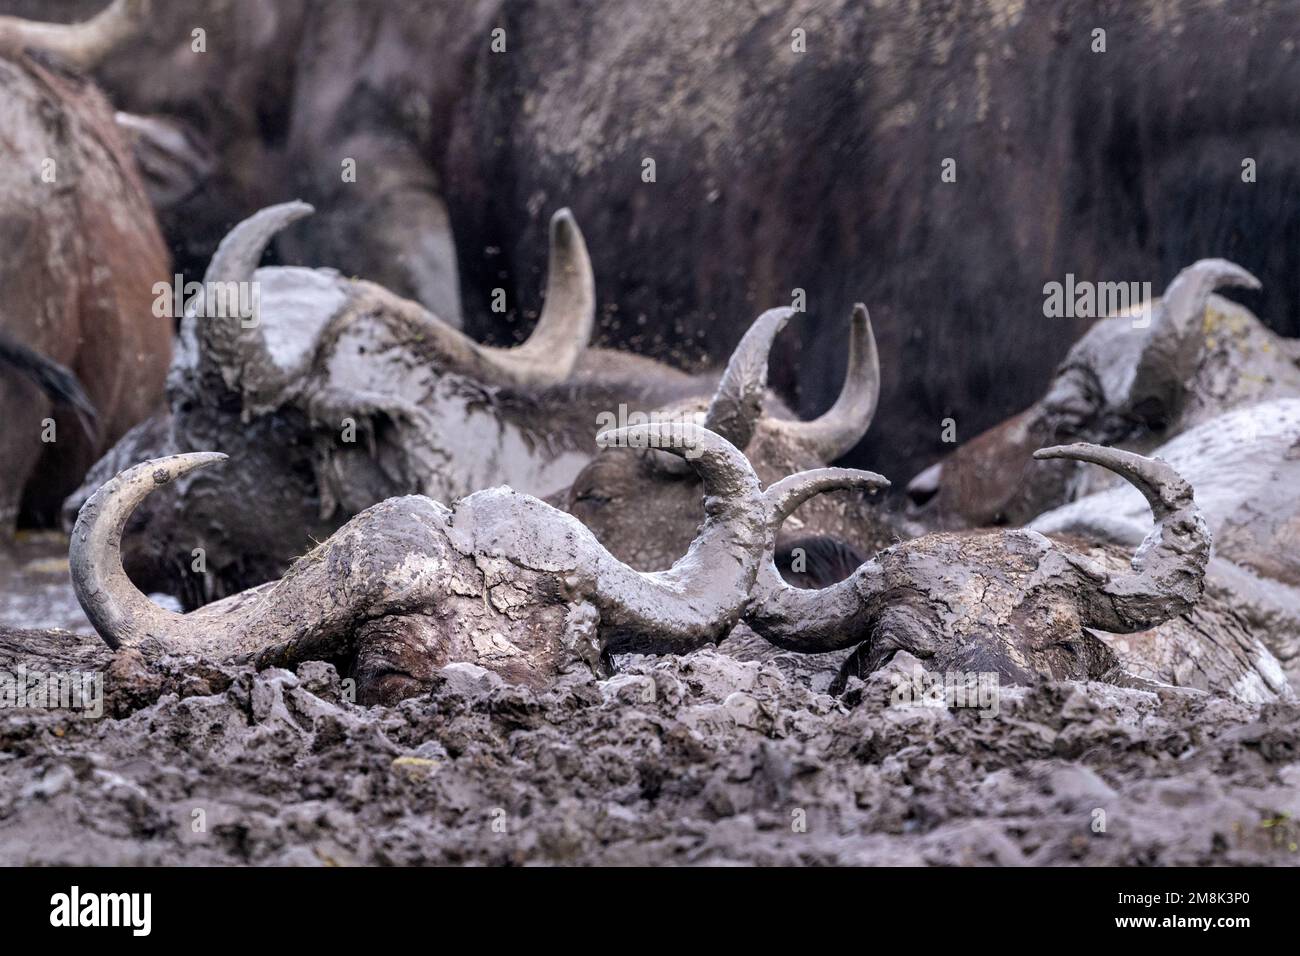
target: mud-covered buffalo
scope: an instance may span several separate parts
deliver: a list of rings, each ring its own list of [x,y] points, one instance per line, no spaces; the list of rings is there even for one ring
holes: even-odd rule
[[[137,867],[526,865],[1157,866],[1196,868],[1158,891],[1113,872],[1098,896],[1044,876],[1011,891],[991,882],[944,895],[1056,918],[1069,899],[1071,923],[1235,929],[1278,914],[1216,868],[1296,864],[1300,831],[1300,297],[1295,277],[1300,195],[1300,2],[951,2],[523,0],[0,0],[0,863],[16,866]],[[148,871],[53,871],[47,926],[167,937],[181,884],[107,885]],[[376,884],[363,892],[401,913],[404,900]]]

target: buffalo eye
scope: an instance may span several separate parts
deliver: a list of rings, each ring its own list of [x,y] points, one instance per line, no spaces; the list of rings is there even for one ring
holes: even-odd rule
[[[574,503],[581,503],[596,506],[603,506],[609,504],[612,499],[605,495],[599,493],[595,488],[591,487],[575,492],[574,499]]]

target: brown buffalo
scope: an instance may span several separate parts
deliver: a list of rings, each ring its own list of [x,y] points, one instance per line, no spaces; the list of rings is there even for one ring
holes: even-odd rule
[[[0,528],[10,529],[16,520],[47,523],[93,461],[160,401],[171,350],[171,322],[153,316],[154,284],[169,275],[168,255],[152,211],[105,97],[73,68],[86,69],[128,29],[139,3],[120,0],[98,17],[80,26],[49,27],[0,17],[0,139],[5,145],[6,161],[0,181],[0,325],[7,359],[0,383],[0,413],[6,422],[0,454]],[[88,421],[87,404],[97,412],[93,428]]]

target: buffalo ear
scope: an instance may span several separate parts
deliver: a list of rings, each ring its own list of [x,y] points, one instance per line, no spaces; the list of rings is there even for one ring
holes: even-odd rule
[[[156,209],[170,211],[203,188],[217,168],[218,158],[214,148],[204,135],[188,123],[162,116],[133,114],[119,111],[114,116],[118,128],[126,135],[150,199]]]

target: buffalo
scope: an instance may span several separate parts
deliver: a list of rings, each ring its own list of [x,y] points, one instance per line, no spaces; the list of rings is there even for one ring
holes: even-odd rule
[[[1255,289],[1260,284],[1249,272],[1223,259],[1201,260],[1181,271],[1159,300],[1097,322],[1072,348],[1056,370],[1046,393],[1026,410],[963,444],[951,455],[915,477],[908,486],[913,517],[928,526],[957,527],[997,524],[1021,525],[1046,510],[1092,490],[1077,463],[1061,462],[1058,468],[1023,469],[1028,452],[1046,442],[1083,441],[1114,445],[1145,453],[1187,429],[1242,405],[1300,394],[1300,346],[1275,334],[1244,308],[1211,293],[1224,285]]]
[[[1195,486],[1197,501],[1216,543],[1206,576],[1207,599],[1189,615],[1186,624],[1214,637],[1214,645],[1250,662],[1237,694],[1258,699],[1287,694],[1300,675],[1300,548],[1296,530],[1300,515],[1300,397],[1264,402],[1227,412],[1179,435],[1153,451]],[[1047,534],[1067,535],[1120,547],[1135,547],[1150,530],[1151,519],[1144,502],[1128,484],[1095,492],[1038,516],[1027,528]],[[1206,669],[1224,658],[1208,653],[1191,653],[1197,645],[1188,645],[1180,658],[1166,662],[1181,684],[1205,688],[1224,683],[1223,675]],[[1216,605],[1232,611],[1213,625],[1202,620]]]
[[[617,654],[683,653],[724,639],[742,621],[765,639],[802,654],[857,647],[847,666],[850,673],[869,673],[904,649],[940,670],[987,673],[1020,685],[1047,679],[1084,679],[1153,686],[1128,670],[1091,629],[1128,633],[1150,629],[1192,609],[1202,597],[1211,539],[1188,484],[1167,465],[1131,453],[1082,444],[1041,450],[1039,458],[1065,457],[1102,464],[1126,477],[1147,499],[1157,522],[1126,568],[1095,559],[1069,545],[1029,531],[931,535],[887,549],[844,581],[821,590],[796,589],[780,579],[774,561],[776,530],[801,502],[830,489],[885,485],[879,474],[826,468],[787,477],[763,490],[748,460],[730,443],[697,424],[653,423],[603,433],[602,438],[679,454],[702,478],[708,514],[686,553],[665,572],[638,572],[608,553],[578,520],[536,499],[503,487],[475,493],[447,507],[420,495],[391,499],[368,509],[298,561],[283,578],[182,616],[156,606],[129,581],[121,562],[120,544],[130,513],[150,492],[225,456],[199,452],[145,462],[114,478],[90,498],[79,516],[69,553],[77,595],[96,630],[111,647],[151,645],[176,652],[283,667],[314,658],[350,665],[362,702],[391,702],[427,690],[438,669],[454,662],[475,663],[511,681],[542,687],[576,666],[607,677]]]
[[[711,398],[693,397],[656,410],[666,420],[697,420],[745,452],[761,481],[768,484],[791,474],[829,464],[858,443],[873,421],[880,388],[879,359],[867,307],[858,303],[851,318],[846,377],[834,406],[812,421],[791,420],[788,410],[767,390],[768,359],[775,337],[796,314],[788,307],[763,312],[736,348]],[[703,516],[699,479],[676,458],[652,448],[613,447],[601,450],[574,480],[563,499],[566,510],[578,517],[613,554],[643,571],[665,569],[685,550]],[[786,574],[807,574],[810,587],[837,580],[834,554],[850,555],[845,575],[861,562],[852,558],[890,544],[895,536],[888,513],[854,489],[814,500],[790,522],[796,533],[783,541]]]
[[[1210,659],[1203,669],[1214,679],[1209,690],[1259,700],[1256,690],[1271,681],[1278,695],[1291,695],[1284,681],[1277,685],[1275,662],[1241,657],[1225,634],[1200,629],[1197,624],[1232,624],[1233,609],[1220,603],[1191,625],[1181,618],[1201,603],[1212,539],[1189,484],[1166,463],[1121,450],[1081,443],[1037,450],[1037,460],[1063,459],[1097,464],[1123,477],[1142,495],[1156,522],[1132,555],[1030,530],[932,533],[885,549],[838,584],[815,590],[793,587],[778,574],[771,542],[743,620],[757,635],[791,652],[824,654],[855,647],[840,673],[840,688],[850,676],[866,676],[904,650],[936,673],[996,675],[999,681],[1025,685],[1046,679],[1098,680],[1151,688],[1175,682],[1171,662],[1190,656]],[[827,469],[772,485],[766,493],[774,527],[812,494],[875,483],[875,478],[844,469]],[[1101,635],[1134,635],[1126,660]]]
[[[614,431],[613,438],[654,439],[662,449],[685,455],[710,497],[709,515],[685,556],[664,573],[638,573],[609,554],[576,519],[536,499],[502,487],[469,495],[448,507],[421,495],[394,498],[369,508],[295,563],[283,578],[181,615],[161,609],[135,588],[123,569],[119,547],[129,514],[150,492],[225,456],[198,452],[145,462],[112,479],[86,502],[73,533],[70,560],[78,598],[96,630],[112,648],[153,642],[168,650],[281,667],[313,659],[355,661],[358,700],[389,703],[419,691],[437,668],[455,661],[473,662],[513,681],[541,687],[573,665],[604,671],[613,653],[682,653],[720,639],[738,619],[757,573],[766,525],[757,479],[744,456],[724,440],[692,424],[652,424]]]
[[[476,343],[418,304],[367,281],[346,278],[334,270],[257,266],[269,241],[280,229],[312,212],[306,203],[287,203],[264,210],[237,226],[223,242],[188,305],[168,387],[169,409],[134,429],[99,465],[67,506],[72,515],[93,489],[131,462],[204,448],[232,453],[242,466],[232,474],[187,478],[151,500],[136,520],[146,530],[126,558],[130,572],[150,588],[176,594],[191,608],[279,576],[313,539],[321,540],[363,509],[396,495],[419,493],[447,501],[502,482],[539,497],[562,492],[591,457],[601,416],[625,406],[648,409],[710,388],[712,383],[634,355],[587,348],[594,318],[594,282],[583,237],[571,215],[562,210],[553,217],[547,297],[531,338],[516,348],[493,348]]]
[[[6,251],[0,270],[0,317],[6,373],[0,380],[0,409],[6,422],[0,457],[0,526],[7,533],[16,523],[47,524],[57,519],[63,498],[76,487],[89,467],[110,445],[160,404],[172,343],[171,324],[153,315],[154,284],[170,275],[168,255],[154,215],[107,100],[83,74],[120,41],[133,22],[133,0],[118,0],[107,12],[85,24],[45,28],[0,17],[0,86],[6,103],[0,133],[8,144],[4,174],[0,178],[0,242]]]

